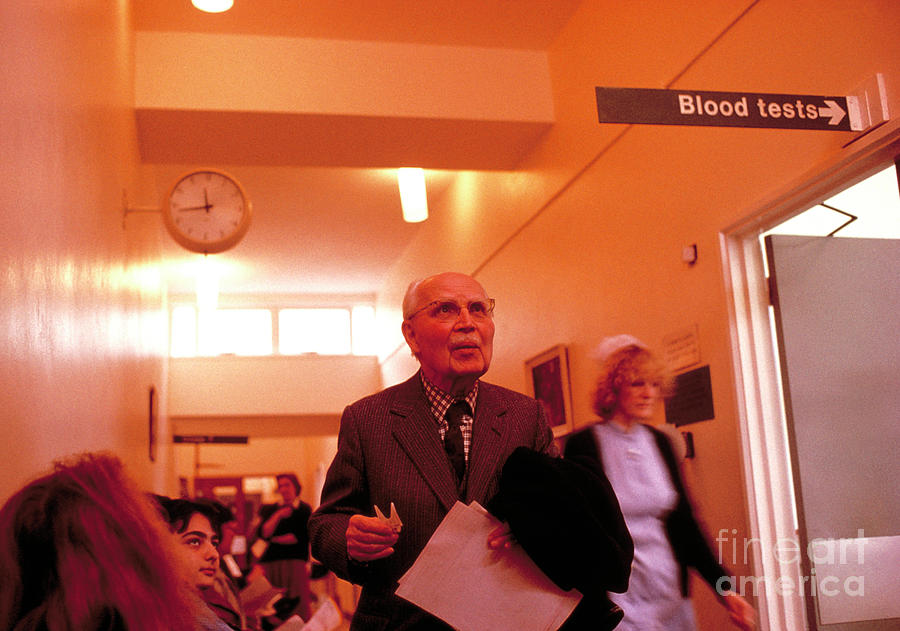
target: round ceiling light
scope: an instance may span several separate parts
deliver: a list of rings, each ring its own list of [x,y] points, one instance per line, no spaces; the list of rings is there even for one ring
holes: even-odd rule
[[[229,10],[233,5],[233,0],[192,0],[192,4],[198,9],[205,12],[214,13],[220,13]]]

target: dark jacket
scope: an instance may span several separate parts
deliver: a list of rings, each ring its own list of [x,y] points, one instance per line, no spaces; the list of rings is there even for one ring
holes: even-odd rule
[[[520,447],[510,456],[503,468],[499,493],[488,507],[497,517],[508,522],[515,538],[539,568],[562,590],[577,589],[584,597],[563,626],[562,630],[589,629],[595,631],[614,628],[622,618],[622,611],[607,599],[607,591],[622,592],[627,589],[633,555],[633,544],[613,490],[598,462],[589,458],[561,459]]]
[[[458,499],[467,504],[474,500],[485,506],[497,492],[502,464],[517,447],[524,446],[540,451],[555,449],[541,403],[521,394],[480,381],[468,465],[468,480],[464,498],[460,498],[455,474],[448,459],[418,373],[405,382],[354,403],[344,410],[340,427],[337,453],[328,471],[322,493],[322,502],[309,521],[313,556],[340,577],[363,586],[351,628],[372,630],[449,629],[447,625],[393,594],[399,577],[411,566],[449,510]],[[346,531],[351,514],[374,515],[374,505],[387,512],[393,501],[404,528],[391,556],[366,564],[351,563],[347,554]]]

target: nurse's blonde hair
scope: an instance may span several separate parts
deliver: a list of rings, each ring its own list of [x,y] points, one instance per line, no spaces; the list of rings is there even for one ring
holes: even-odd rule
[[[640,379],[659,382],[662,397],[667,398],[674,394],[674,378],[664,363],[645,347],[632,344],[619,349],[605,357],[601,362],[593,398],[593,411],[604,421],[608,421],[613,415],[616,409],[622,387]]]

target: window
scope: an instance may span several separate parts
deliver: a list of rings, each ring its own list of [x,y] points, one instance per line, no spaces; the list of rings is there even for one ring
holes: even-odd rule
[[[312,353],[336,355],[349,354],[351,350],[351,324],[350,311],[346,309],[283,309],[278,312],[279,342],[279,354],[286,355]]]
[[[375,313],[372,305],[358,305],[349,307],[295,308],[225,308],[212,311],[198,310],[195,305],[180,304],[173,307],[171,314],[170,356],[177,357],[233,355],[247,356],[316,354],[321,355],[375,355]]]
[[[230,354],[248,356],[272,354],[272,319],[270,311],[262,309],[223,309],[210,312],[201,311],[198,315],[199,332],[198,344],[202,355],[217,355]]]
[[[351,312],[351,335],[352,351],[354,355],[377,355],[376,350],[375,309],[371,306],[354,306]]]
[[[197,355],[197,324],[196,309],[192,306],[182,306],[173,307],[171,318],[170,343],[170,356],[175,357],[188,357]]]

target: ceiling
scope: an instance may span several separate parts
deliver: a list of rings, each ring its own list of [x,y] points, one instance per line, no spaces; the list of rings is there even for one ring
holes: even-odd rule
[[[897,192],[900,181],[896,167],[891,165],[871,175],[858,183],[843,190],[826,200],[796,215],[761,235],[760,239],[769,234],[801,235],[806,236],[832,236],[842,238],[867,238],[900,239],[900,197]]]
[[[417,0],[296,0],[236,0],[231,10],[221,14],[206,14],[195,9],[188,0],[133,0],[133,17],[135,30],[222,33],[240,33],[289,37],[396,42],[541,50],[546,50],[580,4],[580,0],[432,0],[425,2]]]
[[[191,168],[216,167],[230,171],[240,180],[253,202],[254,221],[244,241],[215,259],[222,264],[221,294],[272,294],[294,296],[371,295],[378,291],[388,269],[415,236],[420,225],[402,222],[395,166],[425,166],[429,203],[433,207],[458,170],[511,167],[539,141],[541,126],[523,125],[428,128],[427,133],[446,133],[446,138],[432,146],[426,160],[403,133],[378,135],[378,158],[337,146],[347,140],[336,133],[329,148],[330,128],[316,131],[320,160],[303,160],[289,134],[278,132],[293,122],[278,118],[243,123],[250,133],[263,134],[266,123],[274,126],[267,136],[247,136],[243,143],[202,145],[201,138],[182,143],[168,142],[174,133],[189,134],[195,129],[228,128],[227,113],[200,110],[185,112],[137,111],[139,142],[144,163],[153,165],[159,190]],[[244,35],[363,42],[416,44],[524,51],[545,51],[578,7],[579,0],[427,0],[236,0],[232,11],[216,15],[199,12],[186,0],[133,0],[133,25],[138,32],[220,35]],[[170,293],[191,293],[194,281],[181,263],[196,261],[167,238],[165,255],[173,262],[168,278]],[[479,151],[452,145],[455,137],[477,143],[483,135]],[[501,150],[489,155],[486,148],[499,146]],[[389,128],[392,121],[384,119],[382,127]],[[445,155],[434,155],[445,145]]]

